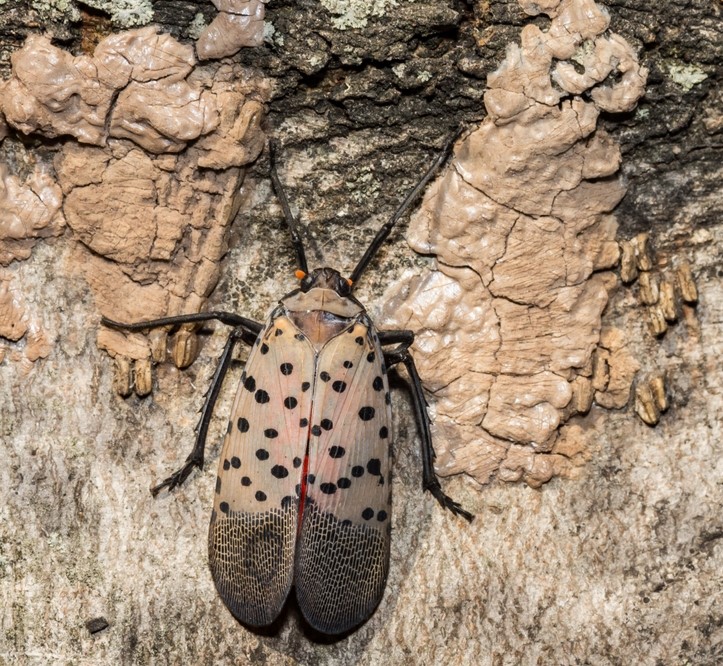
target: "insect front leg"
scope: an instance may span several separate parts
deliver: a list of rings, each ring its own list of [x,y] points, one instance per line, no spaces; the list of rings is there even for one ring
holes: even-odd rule
[[[434,460],[436,456],[432,443],[430,422],[421,382],[414,360],[408,349],[414,341],[414,335],[412,331],[403,330],[401,331],[378,332],[379,340],[382,345],[389,344],[399,344],[396,348],[383,354],[387,366],[391,367],[401,362],[405,365],[411,381],[412,394],[415,413],[421,432],[421,447],[423,474],[423,488],[431,493],[443,507],[471,521],[474,516],[463,508],[455,501],[444,493],[434,470]]]
[[[118,329],[136,331],[165,326],[216,320],[236,327],[229,335],[215,371],[211,384],[205,395],[205,401],[201,411],[201,417],[195,429],[196,437],[193,448],[182,467],[162,482],[150,490],[155,497],[164,487],[170,491],[183,483],[195,467],[202,469],[203,467],[206,439],[211,416],[224,379],[231,362],[234,345],[239,339],[252,345],[262,328],[259,323],[232,313],[214,312],[174,316],[130,324],[119,323],[103,317],[101,321],[104,325]]]
[[[260,332],[262,328],[261,324],[245,317],[232,313],[215,311],[172,316],[132,323],[120,323],[105,317],[101,318],[101,324],[115,329],[133,331],[139,331],[166,326],[175,326],[188,323],[197,323],[215,320],[227,325],[241,328],[254,335],[254,339]]]

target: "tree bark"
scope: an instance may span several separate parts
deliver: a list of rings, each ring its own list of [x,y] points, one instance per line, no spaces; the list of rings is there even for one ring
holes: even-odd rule
[[[239,625],[219,600],[207,570],[206,539],[218,454],[240,369],[224,384],[211,427],[205,468],[172,493],[153,498],[148,489],[180,466],[193,443],[197,414],[225,339],[220,326],[201,335],[197,360],[184,371],[167,362],[154,364],[152,395],[119,397],[113,359],[98,347],[99,313],[112,317],[111,303],[92,292],[78,260],[95,261],[64,207],[69,226],[53,226],[8,250],[21,254],[2,269],[0,308],[0,331],[0,440],[4,462],[0,474],[0,592],[2,600],[0,663],[529,664],[719,663],[723,660],[721,427],[723,300],[721,289],[721,9],[711,2],[608,3],[610,30],[626,39],[649,72],[644,97],[632,112],[602,113],[597,126],[619,144],[627,193],[615,210],[623,265],[647,276],[613,281],[602,327],[622,331],[619,348],[640,367],[634,385],[622,384],[623,408],[607,409],[597,401],[573,422],[587,441],[574,474],[562,474],[543,485],[504,482],[496,470],[484,485],[471,470],[443,481],[445,490],[477,516],[471,526],[452,516],[421,491],[418,437],[404,375],[395,380],[394,500],[391,569],[384,599],[369,621],[341,641],[322,638],[305,627],[293,602],[271,632],[253,632]],[[362,3],[309,0],[271,0],[266,8],[267,42],[241,50],[227,62],[267,83],[257,98],[267,106],[263,129],[278,142],[279,168],[314,263],[348,270],[453,132],[483,123],[485,83],[526,24],[547,31],[550,18],[527,15],[516,2],[415,1]],[[228,218],[213,266],[221,276],[203,307],[233,311],[258,320],[294,285],[294,250],[269,184],[267,158],[230,169],[204,192]],[[71,4],[63,11],[11,0],[0,6],[0,71],[6,81],[26,36],[52,31],[54,44],[76,55],[91,53],[102,38],[140,24],[111,10]],[[60,159],[75,139],[18,132],[0,121],[0,160],[21,183],[40,165],[49,169],[44,192],[69,191]],[[433,267],[434,259],[411,251],[400,228],[394,232],[355,293],[374,316],[390,316],[383,302],[388,286]],[[171,1],[151,4],[153,21],[182,44],[193,44],[195,26],[216,16],[213,6]],[[673,312],[657,336],[650,329],[646,287],[673,284]],[[625,243],[648,233],[650,266],[626,264]],[[679,268],[688,263],[697,293],[686,298]],[[663,377],[666,406],[654,401],[655,381]],[[240,200],[222,193],[242,180]],[[649,426],[635,414],[655,412]]]

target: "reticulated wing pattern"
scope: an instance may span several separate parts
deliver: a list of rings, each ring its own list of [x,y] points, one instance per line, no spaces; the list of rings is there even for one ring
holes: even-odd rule
[[[303,466],[310,424],[315,360],[313,348],[287,317],[274,315],[261,333],[250,353],[235,400],[221,454],[209,535],[209,558],[211,571],[219,593],[230,610],[241,621],[253,626],[267,625],[274,620],[282,608],[292,584]]]
[[[331,340],[321,350],[317,362],[311,420],[306,498],[298,544],[295,579],[297,596],[302,612],[311,625],[326,633],[340,633],[357,625],[370,615],[382,597],[388,570],[391,509],[390,457],[391,411],[387,377],[380,345],[372,323],[363,315],[354,325]]]

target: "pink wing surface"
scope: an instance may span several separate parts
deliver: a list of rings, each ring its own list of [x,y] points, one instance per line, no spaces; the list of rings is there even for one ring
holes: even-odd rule
[[[295,577],[296,592],[301,610],[312,626],[326,633],[341,633],[357,625],[370,615],[382,597],[388,571],[391,512],[390,446],[391,411],[387,376],[378,339],[370,321],[363,316],[358,322],[328,342],[320,352],[317,363],[311,419],[306,497],[298,546]]]
[[[294,558],[299,519],[299,497],[311,415],[315,359],[313,348],[286,316],[278,316],[269,323],[259,336],[248,358],[232,411],[220,458],[214,505],[209,532],[209,558],[211,571],[219,593],[230,610],[241,621],[254,627],[270,624],[281,611],[293,581]]]

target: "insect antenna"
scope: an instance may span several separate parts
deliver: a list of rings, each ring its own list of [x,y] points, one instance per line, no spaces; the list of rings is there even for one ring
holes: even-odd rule
[[[308,265],[302,239],[299,233],[296,219],[291,211],[287,198],[277,172],[275,159],[276,149],[275,143],[272,140],[269,144],[270,166],[270,174],[274,191],[282,208],[291,236],[292,243],[296,254],[298,269],[304,273],[304,275],[308,274]]]
[[[435,161],[416,185],[407,195],[390,220],[381,227],[370,244],[349,278],[352,288],[358,281],[361,275],[367,266],[391,232],[394,227],[399,220],[415,202],[428,183],[446,161],[456,140],[461,133],[457,132],[447,142]]]

